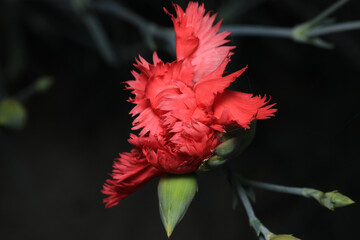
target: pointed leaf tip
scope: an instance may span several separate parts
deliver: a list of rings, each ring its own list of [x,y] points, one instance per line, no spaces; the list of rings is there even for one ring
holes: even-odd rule
[[[270,236],[270,240],[300,240],[300,239],[293,236],[293,235],[286,234],[274,235],[274,234]]]
[[[185,214],[189,206],[197,191],[197,183],[196,179],[195,174],[174,175],[171,174],[164,176],[160,179],[158,187],[158,192],[160,213],[161,219],[168,237],[170,237],[173,231],[176,226],[181,220]]]

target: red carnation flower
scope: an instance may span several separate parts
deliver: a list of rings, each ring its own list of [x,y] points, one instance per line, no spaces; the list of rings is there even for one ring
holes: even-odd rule
[[[141,130],[138,136],[132,134],[129,141],[135,148],[129,153],[120,154],[120,158],[116,159],[113,166],[112,179],[108,179],[104,185],[102,192],[110,196],[104,199],[107,208],[113,206],[127,196],[141,187],[154,177],[167,173],[181,174],[196,171],[203,161],[211,155],[214,148],[220,143],[219,136],[225,132],[224,127],[228,125],[249,128],[249,124],[255,119],[266,119],[273,115],[276,109],[271,108],[274,104],[265,106],[267,102],[265,97],[256,96],[226,89],[231,83],[245,71],[246,67],[234,73],[223,76],[226,66],[230,60],[234,46],[222,46],[229,41],[225,39],[231,32],[218,33],[222,21],[213,26],[216,14],[205,13],[204,6],[194,2],[190,2],[185,12],[175,3],[176,18],[165,10],[171,17],[174,24],[176,39],[176,51],[177,59],[171,63],[163,63],[154,52],[153,63],[149,63],[140,56],[135,65],[139,72],[133,71],[134,80],[127,81],[127,89],[131,90],[135,97],[128,100],[136,105],[129,114],[138,115],[133,122],[133,130]]]

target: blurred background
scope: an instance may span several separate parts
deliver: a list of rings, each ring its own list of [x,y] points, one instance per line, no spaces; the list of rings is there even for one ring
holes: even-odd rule
[[[108,240],[167,239],[159,216],[156,189],[158,178],[110,209],[104,209],[100,188],[112,170],[112,162],[119,152],[129,151],[132,147],[127,143],[132,120],[128,113],[133,106],[126,101],[130,95],[121,83],[132,78],[134,58],[139,54],[149,61],[155,49],[163,61],[173,61],[171,21],[162,8],[174,12],[170,1],[82,1],[0,0],[0,117],[0,185],[1,189],[0,212],[0,239],[95,239]],[[275,118],[259,121],[256,136],[252,144],[237,162],[239,172],[250,178],[285,185],[313,187],[325,191],[337,190],[359,202],[360,132],[360,30],[332,34],[321,37],[335,46],[332,50],[283,38],[259,36],[230,36],[231,44],[237,47],[227,70],[232,73],[248,64],[249,68],[231,87],[239,91],[271,95],[271,102],[277,103],[278,111]],[[254,206],[257,215],[270,230],[276,233],[291,233],[302,239],[357,239],[360,209],[357,204],[332,212],[322,207],[312,200],[294,196],[256,190],[257,202]],[[225,176],[220,170],[198,174],[199,191],[185,217],[175,230],[171,239],[258,239],[249,225],[244,209],[240,206],[234,211],[232,207],[232,193]],[[224,25],[246,24],[267,26],[292,27],[309,20],[334,3],[328,0],[296,1],[278,0],[211,0],[205,2],[205,8],[219,13],[218,20],[224,17]],[[340,22],[359,20],[360,1],[351,1],[330,16]],[[188,1],[174,1],[185,9]]]

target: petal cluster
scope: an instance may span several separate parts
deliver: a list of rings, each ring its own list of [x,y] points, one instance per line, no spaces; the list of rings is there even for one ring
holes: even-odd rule
[[[228,125],[249,128],[249,124],[255,119],[265,119],[271,117],[276,110],[272,108],[273,104],[267,105],[266,97],[254,96],[250,94],[225,89],[244,72],[246,67],[232,74],[224,75],[226,67],[230,60],[234,46],[223,46],[229,41],[225,38],[231,33],[226,31],[219,33],[221,21],[214,25],[216,14],[205,13],[204,6],[191,1],[185,11],[175,4],[176,17],[165,10],[173,20],[176,37],[176,60],[170,63],[164,63],[154,52],[151,64],[140,56],[134,65],[137,70],[132,72],[134,79],[126,82],[127,88],[135,97],[128,100],[135,105],[130,114],[135,117],[132,130],[140,130],[138,135],[131,134],[129,141],[135,148],[129,153],[120,154],[120,158],[116,159],[111,177],[104,185],[102,192],[109,195],[104,201],[107,207],[111,207],[155,177],[165,173],[183,174],[197,170],[204,160],[212,155],[212,150],[220,143],[219,136],[225,132],[224,127]]]

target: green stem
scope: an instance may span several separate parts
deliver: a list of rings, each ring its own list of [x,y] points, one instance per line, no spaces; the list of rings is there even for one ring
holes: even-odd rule
[[[308,31],[308,36],[313,37],[329,34],[335,33],[360,29],[360,21],[353,21],[349,22],[346,22],[334,24],[327,26],[318,27]]]
[[[25,88],[21,90],[15,95],[15,99],[16,99],[21,102],[23,102],[25,101],[30,97],[38,92],[34,85],[32,84],[29,86],[28,86]]]
[[[141,30],[144,34],[147,42],[151,42],[150,38],[154,36],[167,42],[171,46],[175,49],[175,40],[173,32],[171,29],[165,28],[159,26],[154,23],[150,22],[138,15],[134,12],[118,3],[111,1],[105,1],[103,2],[95,2],[90,4],[90,9],[92,9],[106,12],[118,17],[127,22],[135,26]]]
[[[236,192],[238,197],[239,197],[243,204],[245,208],[247,215],[248,215],[249,219],[256,218],[255,214],[250,202],[242,185],[240,184],[236,184]]]
[[[342,0],[335,2],[335,3],[326,9],[313,19],[312,18],[311,22],[318,23],[337,10],[346,3],[349,1],[347,0]]]
[[[242,25],[225,25],[220,29],[230,31],[235,36],[258,36],[271,37],[288,38],[292,38],[292,28],[279,27],[267,26]]]
[[[99,51],[108,64],[113,65],[115,65],[117,61],[116,57],[112,48],[109,40],[101,24],[97,18],[91,14],[85,13],[80,13],[79,15],[86,26],[92,38],[99,50]]]
[[[268,239],[271,234],[272,236],[272,232],[271,232],[260,222],[256,216],[249,199],[244,188],[237,178],[237,175],[233,173],[233,171],[228,163],[226,166],[228,177],[228,179],[230,183],[233,187],[235,192],[238,199],[242,202],[249,219],[250,224],[253,228],[261,240],[265,238],[266,239]]]
[[[224,25],[220,30],[228,30],[232,32],[233,36],[253,36],[272,37],[285,38],[294,40],[298,40],[293,34],[295,29],[304,24],[308,27],[303,34],[307,37],[311,38],[328,34],[352,30],[360,29],[360,21],[356,21],[316,27],[314,29],[310,29],[316,25],[319,24],[329,15],[345,4],[349,0],[340,0],[329,7],[313,19],[292,28],[286,27],[267,26],[245,25]],[[129,9],[114,1],[105,1],[103,2],[94,2],[89,4],[89,8],[93,10],[103,11],[111,14],[139,28],[144,33],[145,38],[149,45],[154,45],[153,36],[166,41],[171,50],[175,49],[175,38],[172,29],[161,27],[153,23],[146,20]],[[319,39],[311,41],[298,41],[303,42],[311,43],[317,46],[324,46],[325,44]]]
[[[76,0],[71,1],[74,10],[78,16],[84,23],[95,44],[103,58],[109,65],[115,65],[117,61],[117,58],[114,52],[109,39],[108,38],[103,27],[97,17],[88,11],[87,8],[89,4],[88,1]]]
[[[244,184],[251,187],[258,188],[266,190],[295,195],[304,196],[303,193],[303,188],[293,187],[267,183],[259,181],[252,180],[246,179],[242,177],[238,176],[239,180]]]

